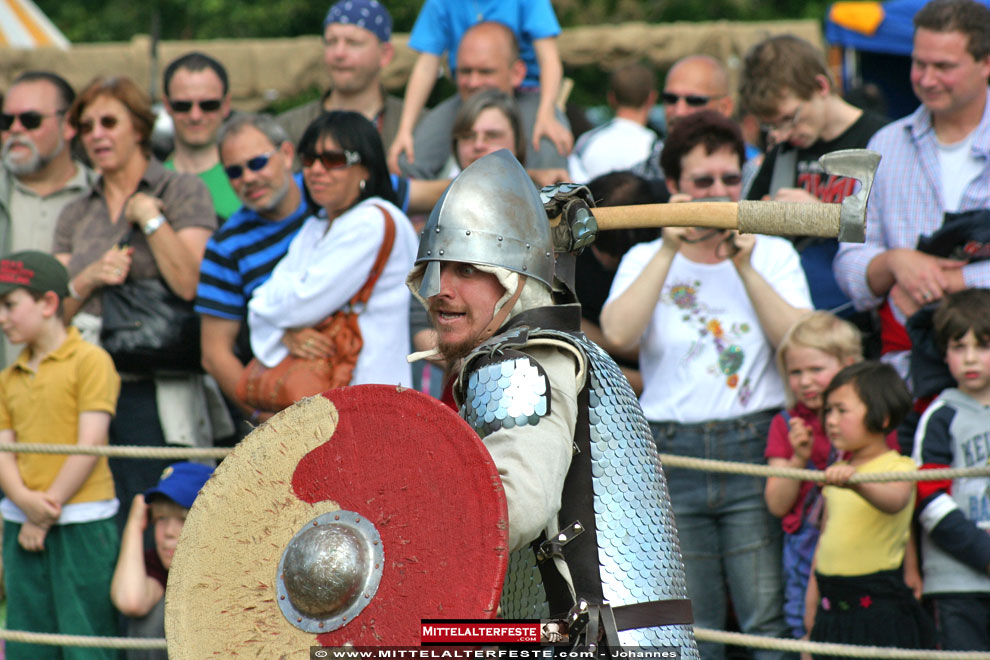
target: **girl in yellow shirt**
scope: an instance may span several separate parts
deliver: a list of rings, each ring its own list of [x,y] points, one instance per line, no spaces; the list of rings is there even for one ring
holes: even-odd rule
[[[815,570],[806,599],[806,626],[813,641],[916,648],[933,648],[932,624],[902,577],[901,567],[909,537],[915,489],[912,481],[850,483],[853,474],[915,470],[913,461],[888,448],[884,435],[897,427],[911,406],[911,396],[900,377],[890,366],[875,362],[863,362],[846,367],[835,376],[823,394],[825,430],[833,446],[847,457],[825,469],[825,520],[815,557]]]

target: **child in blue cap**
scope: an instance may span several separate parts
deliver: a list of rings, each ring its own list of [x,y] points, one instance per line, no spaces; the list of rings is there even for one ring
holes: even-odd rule
[[[163,473],[157,485],[134,498],[123,533],[120,550],[111,585],[111,599],[120,612],[128,617],[128,637],[157,638],[164,637],[164,597],[168,571],[188,512],[201,488],[213,473],[213,468],[202,464],[183,462],[169,466]],[[167,660],[167,655],[164,650],[127,651],[127,660]],[[155,548],[145,552],[143,541],[144,533],[149,521],[153,528]]]

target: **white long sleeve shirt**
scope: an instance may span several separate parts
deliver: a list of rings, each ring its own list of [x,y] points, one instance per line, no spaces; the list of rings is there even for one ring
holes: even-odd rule
[[[330,223],[325,217],[313,216],[306,221],[267,281],[255,290],[248,306],[248,323],[253,354],[268,367],[275,366],[288,355],[288,348],[281,342],[286,329],[312,327],[346,304],[365,283],[383,240],[385,231],[384,215],[376,205],[387,208],[396,225],[395,240],[389,259],[373,290],[367,305],[357,318],[364,343],[350,384],[377,383],[411,385],[411,370],[405,358],[409,351],[409,292],[404,282],[415,258],[418,242],[414,229],[405,214],[392,204],[376,197],[363,201]]]

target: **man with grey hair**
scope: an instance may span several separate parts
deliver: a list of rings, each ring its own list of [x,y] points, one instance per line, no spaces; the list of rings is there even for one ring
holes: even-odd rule
[[[94,177],[91,171],[72,157],[69,145],[76,132],[67,119],[67,112],[76,95],[66,81],[56,74],[45,71],[31,71],[22,74],[15,80],[3,100],[0,127],[2,131],[2,157],[5,175],[0,181],[0,249],[3,253],[31,249],[51,252],[55,222],[64,204],[88,189]]]
[[[93,172],[82,163],[73,159],[69,145],[76,132],[67,119],[67,112],[75,97],[74,90],[63,78],[49,71],[28,71],[17,77],[4,97],[0,117],[0,134],[2,141],[3,172],[0,176],[0,253],[33,249],[51,253],[56,221],[66,203],[88,190],[95,178]],[[0,344],[0,367],[17,358],[18,350],[6,350],[10,345],[5,336]]]
[[[203,368],[214,377],[229,400],[236,401],[235,390],[244,365],[252,357],[246,334],[247,304],[254,290],[268,278],[277,263],[286,253],[290,243],[310,213],[303,192],[302,174],[293,176],[292,168],[295,151],[284,130],[273,117],[265,115],[239,114],[222,125],[218,135],[220,158],[231,185],[243,204],[224,224],[208,242],[201,266],[195,309],[201,316],[201,339]],[[244,414],[256,421],[258,412],[244,409]]]

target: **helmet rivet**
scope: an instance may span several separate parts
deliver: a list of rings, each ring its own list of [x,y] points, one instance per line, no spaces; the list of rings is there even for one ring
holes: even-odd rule
[[[431,256],[432,255],[432,251],[430,250],[428,250],[427,253],[428,256]]]
[[[466,230],[466,235],[470,235],[471,233],[471,231],[470,230]]]
[[[445,253],[444,252],[443,250],[439,250],[438,253],[439,256],[441,256]]]
[[[549,251],[545,253],[545,256],[550,257],[550,253]]]
[[[525,246],[527,250],[530,249],[531,246],[528,242]]]
[[[440,233],[440,228],[441,227],[437,226],[435,231],[436,233]]]
[[[528,269],[528,267],[524,265],[523,267],[523,271],[527,271]]]
[[[503,242],[503,237],[498,235],[497,240],[501,242],[502,240]]]

